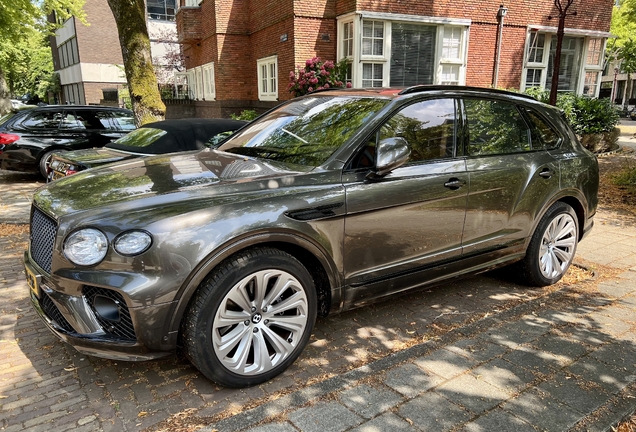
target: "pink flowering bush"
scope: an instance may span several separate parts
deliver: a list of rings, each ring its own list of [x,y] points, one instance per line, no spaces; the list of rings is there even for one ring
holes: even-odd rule
[[[304,68],[299,66],[297,72],[291,71],[289,75],[290,81],[288,89],[295,97],[304,95],[313,91],[337,87],[351,87],[350,83],[345,84],[345,80],[347,63],[344,59],[337,63],[328,60],[323,62],[319,57],[314,57],[306,61]]]

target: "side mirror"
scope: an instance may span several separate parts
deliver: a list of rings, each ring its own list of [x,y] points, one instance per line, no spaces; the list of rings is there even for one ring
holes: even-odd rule
[[[378,144],[376,150],[376,159],[377,161],[375,170],[369,173],[368,178],[373,178],[382,177],[388,174],[395,169],[401,166],[407,162],[410,156],[410,149],[407,141],[402,137],[394,137],[381,140]]]

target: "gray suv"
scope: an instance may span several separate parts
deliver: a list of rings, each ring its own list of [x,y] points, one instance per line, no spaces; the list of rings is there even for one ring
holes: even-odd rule
[[[578,242],[591,230],[597,202],[598,168],[596,157],[582,147],[558,110],[522,95],[501,91],[461,87],[418,86],[406,89],[335,90],[314,93],[282,104],[241,130],[218,148],[133,160],[83,172],[49,184],[34,195],[30,246],[24,257],[34,308],[54,333],[83,353],[112,359],[143,360],[169,355],[179,347],[203,374],[222,385],[238,387],[261,383],[279,374],[296,359],[308,341],[317,315],[324,316],[364,305],[396,293],[514,263],[525,283],[539,287],[557,282],[571,265]]]

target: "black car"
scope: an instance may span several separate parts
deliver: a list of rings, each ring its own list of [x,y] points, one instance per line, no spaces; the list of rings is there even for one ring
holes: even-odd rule
[[[101,106],[54,105],[16,111],[0,118],[0,169],[30,172],[40,172],[45,178],[52,154],[56,152],[97,147],[102,147],[113,140],[120,138],[136,128],[134,116],[131,110]]]
[[[244,121],[223,119],[178,119],[149,123],[102,148],[96,148],[53,154],[49,168],[48,180],[55,180],[89,168],[134,158],[176,152],[213,148],[248,122]]]
[[[142,360],[166,356],[179,348],[204,375],[228,387],[259,384],[279,374],[295,360],[309,340],[317,315],[325,316],[364,305],[410,289],[420,288],[513,263],[522,282],[541,287],[560,281],[574,259],[578,242],[591,230],[597,205],[598,167],[596,157],[582,146],[560,111],[523,95],[498,90],[453,86],[419,86],[406,89],[325,90],[285,102],[237,132],[215,149],[155,156],[99,167],[51,183],[34,193],[29,250],[25,253],[25,268],[33,306],[47,327],[82,353],[120,360]]]

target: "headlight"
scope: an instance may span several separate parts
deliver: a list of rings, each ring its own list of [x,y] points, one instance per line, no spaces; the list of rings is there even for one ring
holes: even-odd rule
[[[95,264],[101,261],[106,255],[108,248],[108,241],[105,235],[97,229],[88,228],[77,231],[68,236],[64,244],[64,254],[69,260],[78,265],[87,266]]]
[[[119,254],[127,256],[137,255],[147,250],[150,246],[152,242],[151,236],[147,233],[143,231],[129,231],[120,235],[115,239],[114,246],[115,249]]]

